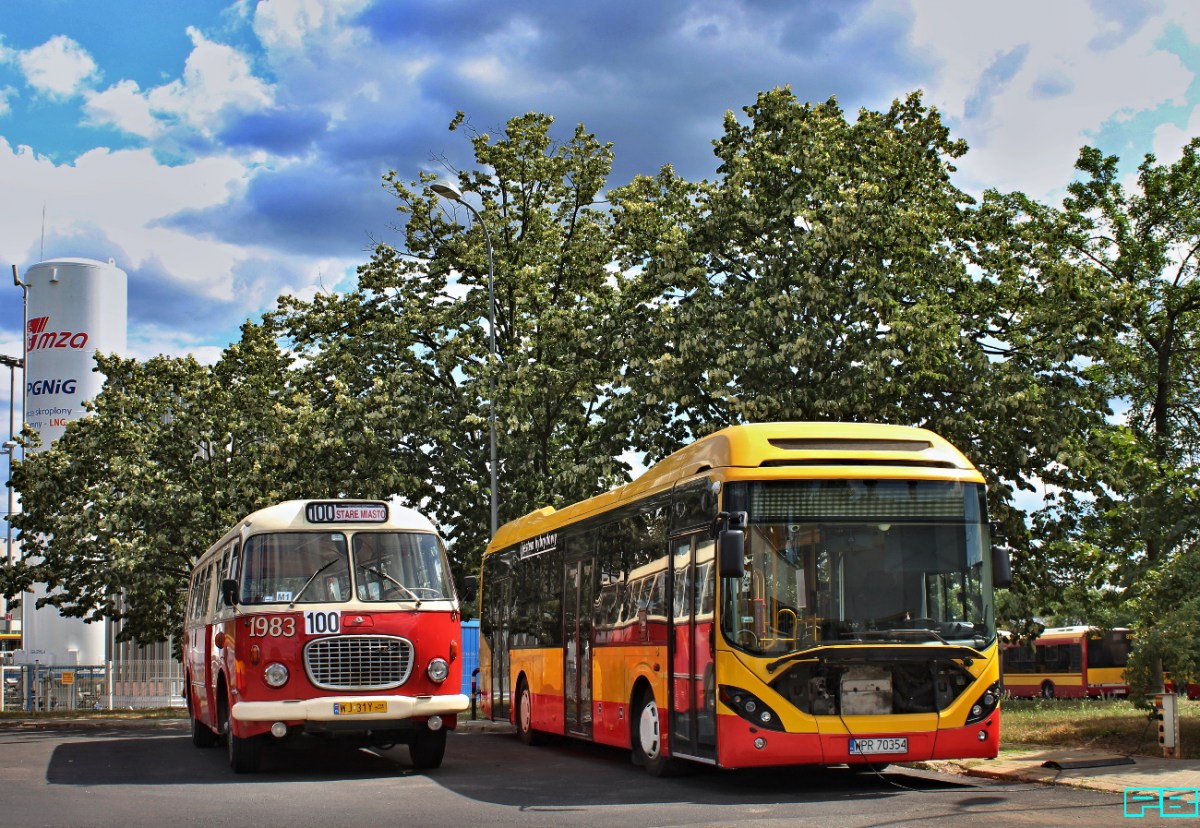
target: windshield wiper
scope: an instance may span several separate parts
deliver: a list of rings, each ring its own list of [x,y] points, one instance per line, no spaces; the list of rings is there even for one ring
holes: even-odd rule
[[[409,588],[397,580],[386,573],[376,568],[360,563],[359,568],[385,579],[407,594],[411,600],[415,601],[417,607],[420,608],[421,600],[418,595]]]
[[[288,606],[291,609],[308,588],[320,574],[336,563],[340,561],[341,557],[335,557],[321,566],[311,575],[303,586],[294,596]]]

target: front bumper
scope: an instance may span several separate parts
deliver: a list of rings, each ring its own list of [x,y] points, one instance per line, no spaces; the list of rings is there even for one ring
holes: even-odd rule
[[[239,701],[234,703],[231,713],[233,719],[240,722],[300,722],[353,722],[391,721],[440,715],[458,714],[469,709],[469,697],[464,694],[430,696],[379,695],[361,696],[335,696],[296,700],[264,701]],[[335,713],[336,706],[386,702],[385,711],[347,715]]]

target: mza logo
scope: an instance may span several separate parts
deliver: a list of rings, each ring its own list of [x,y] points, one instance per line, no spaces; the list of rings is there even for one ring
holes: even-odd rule
[[[1200,818],[1200,789],[1194,788],[1126,788],[1124,794],[1124,816],[1130,818],[1141,818],[1152,815],[1162,818]]]
[[[32,318],[28,324],[28,350],[59,349],[68,349],[81,350],[86,347],[89,337],[86,332],[57,331],[48,331],[50,316]]]

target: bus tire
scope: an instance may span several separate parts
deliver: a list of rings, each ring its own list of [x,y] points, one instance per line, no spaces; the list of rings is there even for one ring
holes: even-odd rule
[[[187,705],[187,709],[192,722],[192,744],[198,748],[213,748],[218,742],[218,735],[210,728],[196,718],[196,712],[193,697],[194,692],[191,688],[190,677],[187,677],[187,687],[185,700]]]
[[[242,738],[235,735],[233,731],[231,711],[232,704],[227,704],[225,708],[225,726],[226,742],[230,766],[234,772],[239,774],[256,772],[260,764],[262,742],[260,738]]]
[[[1048,700],[1051,700],[1055,698],[1055,688],[1053,682],[1047,681],[1041,685],[1041,698]]]
[[[422,727],[417,730],[409,747],[409,751],[411,762],[414,768],[421,770],[435,769],[441,767],[446,747],[447,729],[430,730],[426,727]]]
[[[518,684],[516,696],[517,703],[516,718],[516,729],[519,739],[526,745],[539,745],[544,743],[546,736],[532,727],[532,695],[526,680],[522,677]]]
[[[663,752],[663,732],[665,725],[652,691],[645,688],[633,706],[634,713],[632,739],[632,760],[635,765],[644,767],[649,774],[656,777],[676,776],[682,769],[680,760],[668,758]]]
[[[192,742],[195,747],[200,748],[212,748],[217,744],[218,740],[217,734],[210,728],[199,720],[193,717],[192,720]]]

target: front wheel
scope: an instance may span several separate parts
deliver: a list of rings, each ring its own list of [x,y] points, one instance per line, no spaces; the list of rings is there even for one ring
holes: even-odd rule
[[[252,773],[258,770],[261,756],[261,739],[255,737],[245,738],[237,737],[233,731],[231,711],[232,704],[227,704],[225,712],[224,726],[230,766],[235,773]]]
[[[442,764],[446,746],[447,732],[444,728],[434,731],[427,728],[421,728],[416,733],[409,747],[410,759],[415,769],[425,770],[438,768]]]
[[[635,707],[634,730],[632,741],[633,763],[637,765],[643,766],[650,775],[657,777],[674,775],[682,769],[679,760],[669,759],[663,752],[663,731],[664,723],[661,718],[661,712],[651,691],[646,690]]]
[[[518,686],[516,697],[517,703],[516,729],[519,738],[525,745],[538,745],[543,743],[544,739],[543,734],[533,728],[532,723],[532,696],[526,681],[523,677]]]
[[[1055,698],[1055,688],[1053,682],[1045,681],[1041,688],[1041,697],[1044,699],[1051,700]]]

